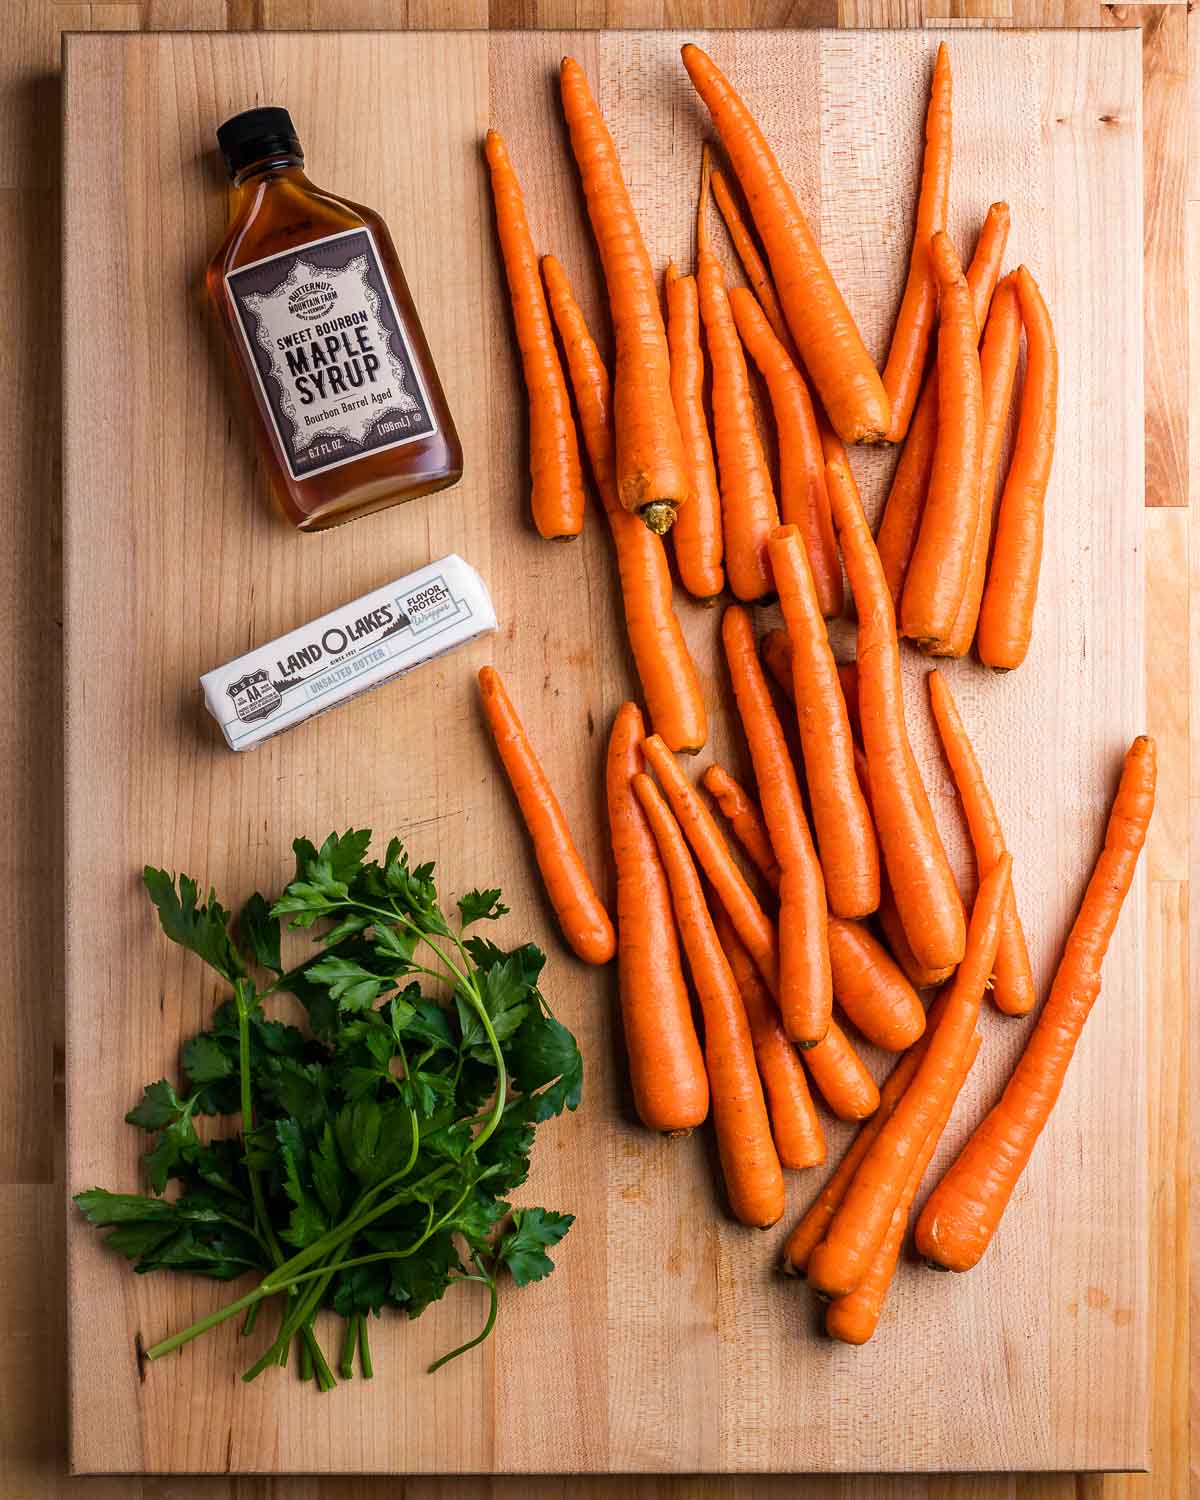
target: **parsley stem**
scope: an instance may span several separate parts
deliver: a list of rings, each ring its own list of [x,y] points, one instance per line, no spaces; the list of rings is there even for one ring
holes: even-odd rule
[[[357,1348],[359,1327],[362,1314],[354,1313],[347,1319],[345,1336],[343,1342],[339,1366],[339,1374],[343,1380],[353,1379],[354,1371],[354,1358]]]
[[[299,1341],[299,1376],[302,1381],[308,1381],[313,1379],[314,1371],[314,1365],[311,1348],[307,1341],[302,1338]]]
[[[359,1348],[359,1355],[362,1377],[368,1380],[373,1378],[373,1369],[369,1341],[369,1313],[363,1313],[360,1317]]]
[[[475,1337],[440,1357],[427,1367],[427,1373],[432,1374],[450,1361],[483,1343],[490,1336],[496,1321],[498,1310],[498,1291],[495,1276],[483,1273],[481,1264],[476,1256],[472,1256],[473,1263],[480,1268],[481,1274],[455,1277],[456,1281],[469,1281],[481,1283],[488,1287],[490,1300],[488,1316],[482,1329]]]

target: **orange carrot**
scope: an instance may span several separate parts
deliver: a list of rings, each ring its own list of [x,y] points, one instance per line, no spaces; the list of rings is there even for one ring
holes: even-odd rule
[[[833,917],[829,921],[829,944],[834,996],[849,1019],[868,1040],[888,1051],[901,1051],[913,1045],[925,1029],[926,1017],[917,993],[885,949],[862,924]]]
[[[839,1119],[853,1121],[865,1119],[879,1107],[879,1090],[839,1024],[831,1019],[824,1037],[817,1045],[805,1049],[801,1054],[816,1086],[828,1106]]]
[[[775,495],[757,424],[745,358],[732,315],[721,264],[710,244],[706,215],[709,157],[707,147],[703,148],[701,188],[697,214],[697,279],[701,313],[711,359],[713,424],[718,464],[727,578],[734,595],[745,602],[760,599],[774,591],[766,555],[767,539],[778,519]]]
[[[675,917],[704,1017],[705,1053],[719,1156],[732,1211],[742,1223],[766,1228],[781,1217],[785,1204],[782,1170],[773,1140],[746,1012],[734,976],[715,933],[697,872],[676,819],[648,774],[640,773],[632,782],[655,839],[670,884]]]
[[[850,918],[865,916],[877,908],[879,893],[879,861],[875,835],[854,767],[853,741],[845,702],[803,544],[797,528],[785,525],[771,533],[769,556],[792,650],[792,664],[799,733],[811,803],[814,827],[831,913]]]
[[[937,969],[928,969],[917,961],[909,945],[895,900],[884,872],[881,879],[881,894],[880,905],[876,915],[890,953],[916,990],[924,990],[942,985],[954,972],[954,966],[947,966]]]
[[[833,462],[826,465],[831,501],[858,615],[857,657],[860,709],[875,825],[888,876],[912,953],[924,968],[937,969],[957,964],[962,957],[966,939],[964,910],[907,735],[894,611],[880,559],[873,542],[849,465]]]
[[[580,958],[591,964],[604,964],[614,956],[616,943],[611,921],[597,895],[572,838],[564,814],[497,671],[485,665],[477,675],[485,716],[530,836],[546,890],[568,943]]]
[[[680,578],[688,592],[703,603],[714,602],[724,589],[723,550],[720,497],[704,401],[704,360],[701,344],[698,293],[694,276],[681,276],[672,261],[666,274],[671,391],[693,498],[680,511],[671,537]]]
[[[746,610],[731,605],[722,621],[722,637],[741,722],[747,739],[766,822],[780,869],[779,956],[778,1001],[788,1035],[802,1047],[811,1047],[825,1035],[831,1013],[832,997],[827,938],[826,888],[809,829],[793,762],[756,652],[751,620]]]
[[[937,361],[939,393],[937,435],[925,507],[905,582],[900,611],[901,634],[935,648],[949,640],[965,591],[979,516],[983,427],[979,332],[974,316],[971,292],[949,236],[940,231],[931,238],[930,253],[941,296]]]
[[[717,936],[735,978],[749,1022],[758,1069],[766,1095],[773,1137],[782,1167],[801,1170],[824,1162],[826,1155],[824,1135],[798,1052],[786,1036],[777,1006],[769,995],[753,962],[715,897],[710,908]]]
[[[945,43],[938,44],[925,123],[925,151],[908,276],[882,379],[891,407],[891,420],[887,436],[890,442],[900,443],[906,435],[926,366],[938,302],[938,282],[930,260],[930,240],[933,234],[946,228],[952,152],[952,82],[949,55]]]
[[[966,1271],[975,1265],[986,1250],[1061,1091],[1074,1050],[1100,990],[1102,963],[1133,878],[1155,803],[1156,755],[1154,740],[1140,735],[1129,748],[1107,826],[1104,847],[1098,858],[1045,1004],[1003,1093],[929,1197],[917,1222],[916,1247],[925,1258],[946,1269]]]
[[[1044,502],[1050,476],[1055,440],[1057,397],[1057,354],[1051,318],[1039,288],[1027,268],[1021,265],[1016,274],[1022,321],[1026,333],[1027,364],[1015,445],[1000,502],[991,561],[978,622],[977,645],[983,663],[998,670],[1012,670],[1024,660],[1031,639],[1042,548]]]
[[[869,1148],[830,1223],[824,1241],[813,1250],[806,1270],[813,1288],[832,1297],[846,1296],[861,1283],[886,1233],[913,1162],[946,1099],[954,1091],[957,1066],[975,1030],[984,989],[993,964],[1012,859],[1007,853],[982,882],[971,920],[966,955],[955,976],[943,1014],[909,1088]]]
[[[649,529],[665,534],[690,494],[683,446],[671,396],[669,351],[653,271],[610,134],[580,64],[568,57],[562,60],[560,79],[562,104],[607,287],[615,341],[615,372],[613,402],[617,494],[622,507],[640,515]]]
[[[776,627],[768,631],[761,640],[760,649],[764,664],[773,679],[791,702],[795,703],[795,691],[792,666],[792,645],[786,629]]]
[[[742,848],[773,891],[778,892],[780,881],[780,870],[769,835],[758,806],[741,785],[721,765],[714,763],[708,767],[701,779],[705,787],[717,802]]]
[[[581,426],[595,483],[608,518],[616,552],[626,624],[632,654],[653,728],[674,751],[695,753],[703,746],[707,733],[707,719],[698,674],[674,610],[670,572],[662,541],[620,506],[616,495],[609,376],[561,266],[554,257],[546,256],[542,263],[551,309],[563,344]]]
[[[784,522],[799,527],[806,548],[822,615],[830,618],[840,615],[843,605],[842,569],[832,525],[825,482],[823,453],[814,410],[805,381],[780,341],[775,336],[757,301],[747,288],[737,287],[730,291],[729,300],[741,340],[767,385],[778,437],[780,487],[778,504]]]
[[[773,332],[797,367],[799,359],[768,269],[723,172],[714,167],[711,174],[712,192],[747,280]]]
[[[988,874],[1005,850],[1004,835],[981,768],[946,681],[936,669],[929,674],[928,683],[933,716],[968,825],[980,876]],[[1016,903],[1015,892],[1011,891],[1003,913],[1002,930],[994,968],[993,1000],[999,1010],[1015,1017],[1031,1012],[1037,998],[1025,936]]]
[[[708,1082],[683,972],[669,888],[654,838],[632,788],[632,778],[644,770],[640,746],[645,728],[637,705],[626,701],[617,712],[610,737],[606,767],[606,793],[611,840],[617,875],[618,984],[632,1090],[639,1117],[648,1128],[674,1135],[688,1132],[707,1118],[709,1100]]]
[[[837,663],[837,671],[851,729],[856,745],[861,744],[861,720],[858,697],[858,682],[857,665],[854,661]]]
[[[938,426],[938,382],[935,362],[930,368],[908,430],[908,435],[894,473],[876,541],[895,608],[899,608],[905,578],[920,523],[932,466]],[[966,277],[971,290],[978,329],[984,328],[1008,236],[1010,216],[1007,204],[997,202],[989,209]]]
[[[883,441],[889,426],[890,410],[881,379],[800,207],[757,123],[728,80],[702,50],[689,43],[682,48],[683,61],[693,83],[708,108],[735,173],[744,192],[769,259],[779,297],[801,357],[835,428],[846,443]]]

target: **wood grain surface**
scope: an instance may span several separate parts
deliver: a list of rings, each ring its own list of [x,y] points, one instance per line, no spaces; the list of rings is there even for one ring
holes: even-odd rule
[[[1145,540],[1149,578],[1146,642],[1150,726],[1176,773],[1164,783],[1151,840],[1147,975],[1150,995],[1150,1168],[1152,1187],[1152,1468],[1149,1476],[1004,1475],[890,1479],[541,1480],[538,1493],[598,1500],[763,1500],[802,1495],[862,1500],[1124,1500],[1182,1496],[1192,1491],[1189,1311],[1192,1255],[1187,1193],[1191,1161],[1200,1161],[1188,1081],[1200,1075],[1199,1030],[1189,1025],[1188,993],[1200,993],[1200,944],[1190,943],[1191,892],[1198,877],[1200,766],[1188,752],[1196,654],[1188,652],[1193,580],[1200,581],[1200,543],[1187,508],[1200,480],[1200,403],[1187,404],[1188,372],[1200,357],[1200,298],[1187,299],[1199,279],[1200,237],[1200,21],[1183,4],[1111,7],[1084,0],[737,0],[568,4],[555,0],[455,0],[429,7],[400,0],[143,0],[139,3],[26,0],[0,8],[0,235],[11,272],[0,285],[16,376],[0,450],[6,460],[7,545],[0,561],[0,603],[12,660],[0,775],[9,815],[3,826],[3,859],[14,907],[0,1007],[9,1043],[0,1062],[0,1205],[5,1226],[0,1291],[8,1336],[0,1350],[6,1400],[0,1404],[0,1491],[30,1500],[81,1495],[117,1500],[513,1500],[530,1492],[525,1480],[255,1479],[69,1479],[66,1475],[63,1243],[61,921],[59,654],[58,362],[59,38],[64,31],[125,29],[569,25],[917,26],[953,10],[952,25],[1143,26],[1147,222],[1159,212],[1161,230],[1146,267],[1147,346],[1158,340],[1164,358],[1147,357],[1147,445],[1153,451],[1157,419],[1178,422],[1184,437],[1173,494],[1178,510],[1148,518]],[[1190,163],[1185,173],[1159,171],[1163,159]],[[1154,107],[1158,94],[1179,101],[1169,110]]]

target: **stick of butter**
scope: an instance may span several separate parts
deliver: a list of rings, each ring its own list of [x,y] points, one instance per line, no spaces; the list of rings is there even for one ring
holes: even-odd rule
[[[498,628],[493,606],[480,575],[457,555],[449,555],[338,609],[201,677],[207,710],[219,723],[229,747],[237,751],[250,749],[282,731],[394,679]]]

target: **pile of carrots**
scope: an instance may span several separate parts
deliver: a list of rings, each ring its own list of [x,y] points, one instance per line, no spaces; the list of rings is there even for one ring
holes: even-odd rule
[[[612,379],[557,259],[536,255],[513,165],[495,130],[486,139],[500,241],[528,393],[533,514],[540,535],[561,541],[579,534],[585,514],[579,437],[614,540],[629,639],[646,706],[621,704],[612,727],[604,777],[617,884],[615,929],[577,850],[562,810],[494,668],[479,673],[483,704],[565,938],[581,959],[601,965],[615,956],[634,1102],[647,1128],[682,1137],[712,1116],[729,1207],[740,1222],[766,1229],[785,1213],[784,1172],[823,1164],[827,1150],[814,1090],[838,1119],[862,1122],[855,1140],[786,1242],[783,1265],[826,1298],[825,1327],[834,1338],[860,1344],[874,1334],[924,1176],[980,1047],[984,995],[1007,1016],[1029,1016],[1038,1001],[1001,824],[968,734],[940,671],[928,673],[929,704],[968,823],[980,879],[971,911],[964,907],[908,737],[900,640],[933,657],[969,654],[997,671],[1019,667],[1030,645],[1057,409],[1057,358],[1049,311],[1027,267],[1001,278],[1009,210],[993,204],[966,270],[946,232],[951,173],[952,77],[944,44],[934,63],[909,273],[883,372],[877,370],[773,152],[743,100],[707,55],[689,44],[682,60],[712,119],[732,175],[702,154],[694,275],[667,267],[664,308],[610,134],[579,64],[563,60],[561,100],[606,283],[616,351]],[[1155,797],[1154,743],[1139,736],[1126,755],[1104,845],[1050,990],[1002,1096],[923,1204],[915,1228],[916,1249],[932,1265],[966,1271],[983,1255],[1054,1104],[1100,983],[1100,968],[1146,835]],[[719,631],[756,788],[713,763],[695,786],[676,757],[697,752],[707,739],[707,706],[674,607],[667,532],[681,585],[703,603],[732,591]],[[904,444],[877,535],[872,534],[844,444]],[[708,202],[715,199],[749,284],[729,289],[708,232]],[[847,581],[858,621],[855,662],[835,661],[826,621],[843,614]],[[900,1060],[879,1088],[838,1019]],[[764,383],[778,441],[774,475],[756,416],[751,366]],[[747,605],[778,599],[785,626],[758,639]],[[1000,467],[1014,399],[1017,431],[1002,484]],[[1022,332],[1027,346],[1024,383],[1015,397]]]

